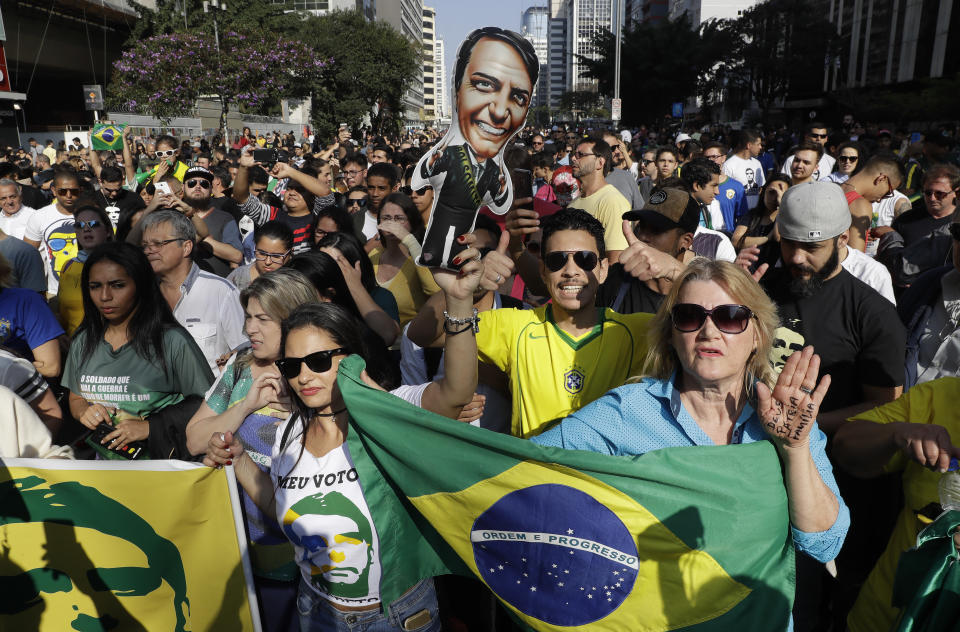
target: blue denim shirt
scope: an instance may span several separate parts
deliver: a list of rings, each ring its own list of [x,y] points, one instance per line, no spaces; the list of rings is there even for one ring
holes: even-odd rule
[[[538,444],[576,450],[587,450],[611,455],[632,456],[667,447],[715,445],[683,406],[679,393],[674,387],[675,374],[670,380],[657,380],[650,378],[614,389],[571,415],[549,430],[530,439]],[[803,532],[791,526],[795,549],[821,562],[827,562],[838,554],[850,525],[849,511],[839,493],[830,462],[825,452],[826,437],[815,423],[810,433],[810,452],[822,479],[838,500],[839,512],[833,525],[823,532]],[[735,424],[732,439],[733,444],[769,440],[753,407],[748,402]]]

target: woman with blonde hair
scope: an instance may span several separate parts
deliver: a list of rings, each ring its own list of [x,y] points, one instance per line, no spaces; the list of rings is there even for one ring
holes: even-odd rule
[[[783,466],[793,540],[796,549],[823,563],[835,558],[849,526],[849,512],[840,496],[825,452],[826,438],[814,420],[831,381],[828,375],[817,382],[820,361],[810,346],[792,355],[778,377],[768,362],[778,322],[775,305],[745,271],[727,262],[696,259],[679,275],[650,325],[648,353],[643,375],[597,399],[531,441],[544,445],[622,455],[637,455],[665,447],[724,445],[769,441],[775,446]]]
[[[245,331],[251,346],[229,362],[186,428],[187,446],[192,454],[205,454],[212,433],[232,432],[240,439],[246,451],[263,471],[269,471],[272,451],[278,426],[288,417],[291,406],[288,391],[275,364],[281,357],[281,324],[298,306],[317,301],[317,290],[303,274],[290,268],[280,268],[256,277],[240,294],[245,314]],[[293,549],[272,516],[262,513],[245,491],[240,493],[243,499],[255,582],[263,612],[269,612],[264,630],[294,630],[296,618],[295,603],[298,573]]]

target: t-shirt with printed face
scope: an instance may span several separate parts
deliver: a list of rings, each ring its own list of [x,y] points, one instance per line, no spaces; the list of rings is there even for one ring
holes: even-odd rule
[[[180,327],[172,327],[165,330],[163,335],[166,371],[155,358],[147,359],[138,354],[132,344],[128,343],[115,350],[104,340],[99,341],[90,357],[83,362],[83,345],[87,333],[83,330],[73,338],[65,367],[62,382],[70,391],[91,403],[100,403],[109,408],[116,408],[136,416],[148,416],[191,395],[203,396],[213,381],[213,376],[203,355],[191,336]]]
[[[858,403],[864,400],[861,385],[892,387],[904,384],[905,332],[893,305],[874,290],[843,269],[811,297],[797,299],[790,294],[788,287],[792,277],[787,269],[778,269],[760,281],[778,308],[781,325],[776,331],[772,361],[779,371],[791,353],[811,344],[821,359],[820,376],[830,374],[832,382],[819,411],[827,412]]]
[[[277,520],[286,536],[294,544],[295,558],[305,583],[321,596],[335,604],[354,607],[378,603],[382,568],[379,539],[346,441],[319,458],[305,449],[302,443],[301,420],[295,415],[280,427],[272,453],[271,475],[276,485],[276,502]],[[298,424],[287,434],[287,424]],[[281,453],[281,443],[288,434]]]
[[[747,198],[748,208],[752,210],[757,206],[760,190],[765,183],[765,179],[763,167],[759,160],[755,158],[745,159],[733,154],[724,163],[722,170],[724,174],[743,184]]]
[[[48,281],[47,293],[57,294],[59,282],[59,275],[66,263],[78,255],[78,247],[74,225],[75,219],[72,214],[61,214],[55,203],[37,210],[28,220],[24,233],[24,238],[41,244],[41,250],[44,260],[48,267],[47,273]]]

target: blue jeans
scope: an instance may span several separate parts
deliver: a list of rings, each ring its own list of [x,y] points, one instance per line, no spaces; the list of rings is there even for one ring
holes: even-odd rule
[[[301,632],[398,632],[408,630],[416,632],[440,632],[441,626],[433,578],[419,582],[404,595],[395,601],[383,613],[378,609],[355,612],[346,612],[338,610],[301,580],[297,601],[297,608],[299,612]],[[418,616],[419,627],[404,628],[405,621],[425,610],[429,612],[429,620]]]

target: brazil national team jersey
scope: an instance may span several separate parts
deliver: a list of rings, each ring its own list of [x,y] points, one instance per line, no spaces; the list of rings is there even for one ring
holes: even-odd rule
[[[532,310],[521,310],[509,308],[487,311],[482,314],[477,339],[480,360],[497,366],[509,375],[513,402],[511,435],[528,438],[544,431],[554,422],[581,408],[613,388],[623,385],[627,379],[639,374],[647,352],[646,336],[651,314],[619,314],[608,308],[599,308],[599,322],[592,330],[575,339],[555,324],[550,305]]]

